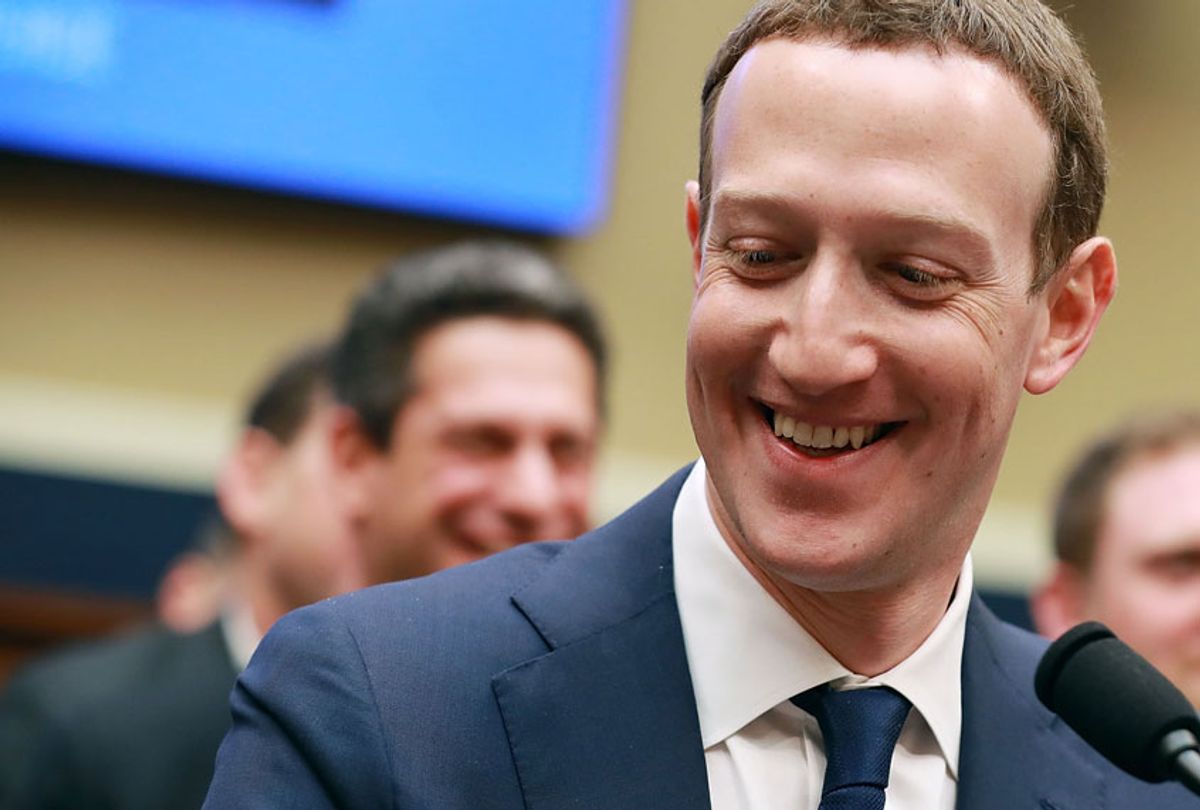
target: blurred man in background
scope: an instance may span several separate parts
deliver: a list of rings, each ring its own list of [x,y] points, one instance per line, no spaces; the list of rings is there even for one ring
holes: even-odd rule
[[[288,609],[359,584],[358,563],[329,495],[331,466],[321,463],[322,424],[331,401],[327,391],[327,347],[314,347],[295,354],[274,371],[251,402],[241,434],[218,475],[218,500],[230,525],[219,519],[205,533],[228,550],[214,557],[203,588],[220,587],[221,594],[210,596],[222,617],[186,633],[192,615],[177,624],[178,598],[168,596],[163,623],[120,638],[62,652],[36,663],[14,676],[0,706],[0,805],[6,808],[183,807],[199,805],[211,773],[213,753],[228,725],[227,694],[262,632]],[[286,490],[292,519],[306,531],[292,534],[286,524],[269,525],[266,493]],[[320,587],[306,585],[305,569],[325,579]],[[254,498],[263,503],[253,516],[245,504]]]
[[[1057,561],[1050,578],[1032,597],[1032,610],[1039,632],[1054,638],[1081,621],[1100,620],[1166,674],[1195,704],[1200,707],[1200,412],[1192,411],[1135,419],[1094,443],[1071,469],[1056,505],[1054,543]]]
[[[223,571],[220,618],[196,633],[178,633],[161,626],[39,662],[15,678],[0,707],[0,808],[188,808],[202,804],[216,749],[229,723],[228,692],[265,631],[288,610],[365,585],[422,575],[533,539],[572,537],[587,528],[592,473],[600,427],[605,350],[598,320],[580,291],[561,271],[534,252],[511,244],[471,242],[417,255],[388,267],[359,294],[337,344],[306,349],[287,361],[254,397],[242,433],[218,474],[217,498],[233,537],[233,550]]]
[[[505,242],[469,242],[401,259],[370,283],[356,299],[332,360],[332,382],[340,408],[332,432],[333,453],[346,506],[374,581],[406,579],[469,561],[531,539],[572,538],[587,528],[592,474],[601,421],[605,347],[598,320],[578,288],[539,254]]]

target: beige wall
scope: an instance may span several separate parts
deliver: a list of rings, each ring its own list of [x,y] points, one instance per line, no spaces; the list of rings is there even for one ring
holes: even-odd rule
[[[467,227],[86,169],[0,158],[0,461],[204,487],[249,385],[280,349],[337,323],[349,292],[388,256],[476,231]],[[981,579],[1027,582],[1039,566],[1044,505],[1064,460],[1095,430],[1141,406],[1198,401],[1200,280],[1186,246],[1200,219],[1200,153],[1193,142],[1200,127],[1200,4],[1175,0],[1075,0],[1073,14],[1095,56],[1109,107],[1115,167],[1105,230],[1116,239],[1123,277],[1120,296],[1082,366],[1057,392],[1024,403],[978,556]],[[698,86],[712,49],[747,6],[742,0],[630,0],[628,53],[610,218],[585,239],[540,241],[574,270],[602,304],[614,338],[616,362],[602,511],[611,512],[694,454],[682,394],[682,354],[690,287],[687,247],[682,225],[683,182],[694,174]]]

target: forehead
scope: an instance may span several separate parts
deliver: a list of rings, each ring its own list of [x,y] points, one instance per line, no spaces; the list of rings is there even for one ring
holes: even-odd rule
[[[1112,481],[1107,502],[1107,514],[1103,529],[1108,542],[1151,545],[1188,542],[1200,546],[1200,439],[1172,450],[1137,459]]]
[[[541,408],[570,404],[586,415],[595,410],[597,387],[595,364],[582,341],[566,329],[550,322],[489,316],[477,316],[448,321],[429,330],[417,341],[412,364],[415,389],[414,399],[433,404],[447,412],[475,412],[517,408],[533,412]]]
[[[785,111],[801,112],[813,122],[870,122],[869,135],[890,140],[913,136],[931,146],[928,129],[921,126],[926,117],[938,117],[938,129],[947,136],[938,141],[985,132],[1009,136],[1019,149],[1031,144],[1017,140],[1027,134],[1016,127],[996,133],[987,126],[1006,121],[1014,125],[1029,124],[1049,141],[1051,133],[1019,80],[1010,75],[999,63],[979,57],[954,44],[941,50],[919,43],[881,46],[851,45],[816,36],[799,39],[772,36],[753,45],[731,70],[722,90],[717,109],[718,120],[729,92],[749,98],[765,116],[786,120]],[[819,138],[823,130],[814,127],[810,134]]]
[[[733,68],[721,93],[713,123],[712,162],[714,205],[725,188],[741,191],[750,183],[827,204],[844,201],[858,211],[877,205],[892,205],[937,218],[973,219],[994,232],[1019,226],[1023,238],[1029,237],[1048,188],[1052,158],[1052,137],[1020,85],[997,66],[954,48],[940,54],[927,47],[851,48],[826,40],[769,39],[755,45]],[[837,179],[831,187],[821,186],[818,176]]]

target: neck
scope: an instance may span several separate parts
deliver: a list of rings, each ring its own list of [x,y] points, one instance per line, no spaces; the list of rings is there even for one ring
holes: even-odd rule
[[[748,556],[740,545],[726,538],[726,543],[764,589],[828,652],[851,672],[870,677],[886,672],[913,654],[935,629],[948,608],[960,569],[933,578],[923,578],[918,585],[901,585],[870,590],[828,592],[802,587],[764,569]]]

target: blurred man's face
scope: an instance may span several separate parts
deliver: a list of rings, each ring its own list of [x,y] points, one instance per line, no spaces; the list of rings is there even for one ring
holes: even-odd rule
[[[288,445],[282,446],[264,434],[263,439],[273,445],[271,460],[264,474],[262,510],[257,531],[266,541],[261,544],[268,574],[284,600],[284,610],[291,609],[364,586],[366,582],[360,552],[353,540],[351,526],[335,496],[334,471],[327,435],[335,407],[323,395],[312,408],[303,425]]]
[[[694,186],[689,211],[697,283],[688,336],[687,397],[695,434],[709,471],[709,499],[725,538],[773,581],[816,591],[885,590],[937,575],[952,583],[993,485],[1022,386],[1045,390],[1058,380],[1039,365],[1038,348],[1051,318],[1045,297],[1028,295],[1034,264],[1031,233],[1048,185],[1052,140],[1022,90],[1000,68],[954,51],[849,49],[828,43],[769,40],[755,46],[734,68],[718,102],[713,132],[711,205],[706,228],[699,230]]]
[[[1143,458],[1119,474],[1111,483],[1090,573],[1085,577],[1083,614],[1077,619],[1092,618],[1103,622],[1174,681],[1195,705],[1200,706],[1200,442],[1165,455]]]
[[[354,479],[358,491],[356,508],[373,580],[382,581],[413,577],[467,562],[530,540],[573,537],[587,529],[592,475],[600,426],[595,366],[581,341],[563,328],[549,323],[474,316],[437,326],[419,340],[412,367],[415,392],[396,416],[388,450],[373,452]]]

